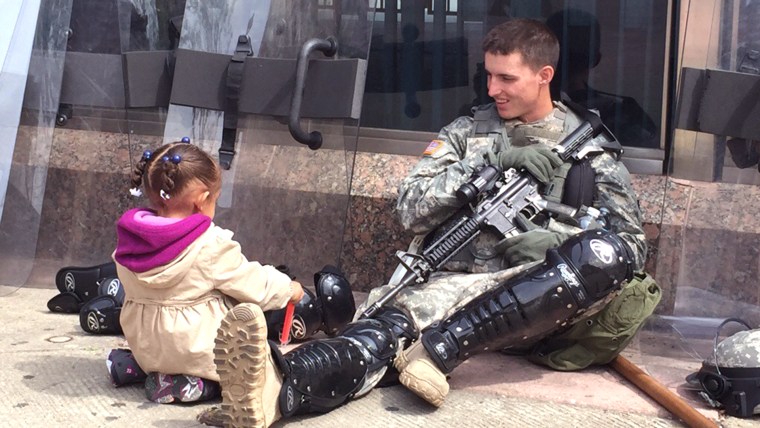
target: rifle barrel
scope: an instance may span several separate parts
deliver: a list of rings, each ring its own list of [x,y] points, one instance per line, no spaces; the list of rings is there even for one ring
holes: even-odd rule
[[[415,281],[417,277],[414,272],[407,272],[407,273],[398,284],[394,286],[384,295],[377,300],[364,311],[359,318],[372,318],[376,312],[389,301],[395,297],[400,291]]]

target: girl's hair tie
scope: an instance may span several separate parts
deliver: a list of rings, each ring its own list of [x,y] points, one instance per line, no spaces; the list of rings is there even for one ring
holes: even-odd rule
[[[177,154],[171,156],[165,155],[162,157],[162,161],[165,162],[171,162],[175,164],[176,165],[180,163],[181,161],[181,156]]]
[[[191,141],[189,137],[185,136],[186,137],[182,137],[181,142],[183,143],[187,143],[188,145]]]
[[[148,150],[146,150],[143,152],[142,159],[145,160],[150,160],[152,156],[152,151]]]

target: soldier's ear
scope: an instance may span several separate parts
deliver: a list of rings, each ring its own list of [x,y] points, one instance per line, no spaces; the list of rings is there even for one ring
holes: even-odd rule
[[[539,79],[539,83],[543,85],[548,84],[552,79],[554,75],[554,68],[548,65],[541,68],[538,73]]]

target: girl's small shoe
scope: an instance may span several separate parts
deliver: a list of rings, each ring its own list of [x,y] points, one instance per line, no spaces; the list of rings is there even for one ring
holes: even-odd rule
[[[110,378],[113,385],[117,387],[124,385],[146,381],[147,374],[140,368],[132,353],[129,349],[121,349],[117,348],[111,350],[107,358],[106,362]]]
[[[145,382],[145,388],[146,398],[151,401],[162,404],[166,404],[174,402],[174,398],[172,394],[173,382],[173,378],[171,375],[167,375],[155,372],[149,373]]]
[[[176,401],[183,402],[188,402],[203,401],[218,397],[220,393],[219,383],[194,376],[184,375],[168,375],[155,372],[150,372],[145,381],[145,389],[146,397],[151,401],[162,404],[172,403]]]

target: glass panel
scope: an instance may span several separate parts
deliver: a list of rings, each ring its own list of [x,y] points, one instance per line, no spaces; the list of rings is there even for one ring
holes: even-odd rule
[[[739,172],[726,151],[727,137],[676,129],[672,148],[673,172],[666,182],[655,252],[650,261],[656,268],[655,275],[663,289],[663,299],[654,317],[648,321],[638,338],[639,357],[649,373],[698,407],[707,407],[695,392],[699,387],[688,386],[684,381],[687,375],[700,369],[703,361],[714,362],[713,351],[714,343],[740,330],[746,330],[747,326],[734,322],[722,325],[729,318],[741,319],[755,329],[760,323],[760,288],[758,269],[760,258],[757,243],[760,224],[754,214],[760,209],[760,189],[756,186],[736,183],[756,183],[757,165]],[[760,27],[760,9],[755,1],[717,0],[713,1],[682,3],[680,12],[679,75],[682,80],[685,67],[701,70],[727,70],[735,77],[756,73],[752,50]],[[680,92],[677,104],[684,102],[707,103],[697,95]]]
[[[2,146],[7,164],[0,166],[3,215],[0,232],[0,284],[9,289],[27,283],[51,286],[58,270],[66,266],[91,266],[109,262],[116,240],[113,222],[125,210],[145,202],[131,198],[127,191],[132,166],[145,149],[186,136],[216,155],[221,137],[222,112],[162,107],[125,109],[121,60],[124,52],[169,50],[179,46],[231,54],[238,34],[250,35],[257,55],[294,60],[303,42],[313,37],[337,37],[340,57],[366,60],[374,8],[365,1],[278,2],[274,5],[258,1],[209,2],[174,0],[45,0],[20,4],[3,14],[1,24],[15,30],[0,37],[1,65],[0,83],[4,89],[0,130],[4,139],[16,143]],[[240,117],[238,127],[238,154],[224,179],[224,195],[216,223],[233,230],[250,258],[273,264],[287,263],[302,281],[327,264],[338,264],[342,245],[356,145],[358,119],[301,120],[306,131],[319,130],[324,136],[323,148],[315,152],[293,141],[281,117]],[[35,28],[37,9],[41,10],[36,33],[18,30]],[[20,126],[18,121],[23,98],[24,107]]]
[[[128,143],[121,64],[121,47],[117,0],[70,0],[66,2],[51,2],[50,11],[67,11],[66,18],[55,31],[63,37],[60,49],[63,72],[56,80],[44,80],[45,90],[52,95],[48,148],[50,163],[43,176],[48,178],[42,203],[41,222],[33,273],[27,282],[37,285],[52,286],[57,272],[65,266],[90,266],[109,262],[116,242],[114,221],[130,202],[125,187],[125,180],[129,172]]]
[[[720,70],[749,75],[760,75],[760,46],[757,25],[760,20],[760,3],[753,1],[715,0],[702,4],[689,6],[683,14],[689,17],[689,23],[682,36],[685,46],[681,66],[704,70]],[[760,184],[757,162],[760,152],[760,144],[756,140],[729,135],[716,135],[680,129],[676,129],[672,154],[673,160],[673,176],[680,178],[729,183]],[[747,108],[738,108],[734,115],[736,121],[756,119],[742,114]]]
[[[132,52],[165,51],[176,49],[179,45],[179,41],[186,0],[118,0],[119,21],[121,50],[123,53]],[[159,146],[162,142],[168,113],[168,105],[149,108],[131,108],[126,110],[129,143],[131,160],[137,161],[145,150]]]
[[[624,145],[660,149],[663,141],[662,128],[665,90],[668,2],[663,0],[573,0],[561,1],[505,0],[382,2],[374,26],[361,126],[435,132],[458,116],[470,114],[471,106],[490,102],[485,85],[480,42],[489,29],[510,17],[529,17],[546,21],[562,40],[563,55],[554,82],[554,93],[561,89],[571,93],[577,102],[599,110],[605,122]]]
[[[0,296],[30,281],[36,257],[40,255],[39,238],[44,233],[41,228],[49,162],[59,96],[68,24],[70,18],[71,0],[43,0],[41,1],[11,2],[4,11],[2,28],[10,28],[10,39],[0,39],[0,85],[3,89],[3,98],[0,102],[0,137],[5,143],[0,146],[0,204],[2,219],[0,228]]]
[[[117,0],[120,35],[120,48],[122,53],[155,51],[166,53],[167,68],[172,57],[169,51],[178,48],[186,0]],[[168,105],[142,108],[125,108],[124,135],[119,137],[120,142],[117,146],[128,150],[129,156],[122,159],[119,167],[121,171],[121,182],[116,188],[120,195],[122,211],[131,205],[135,206],[143,204],[144,200],[132,198],[127,193],[132,169],[145,150],[152,150],[163,144],[168,112]],[[122,212],[113,212],[114,219],[118,217]]]
[[[125,109],[121,64],[122,51],[170,49],[171,45],[169,17],[182,16],[184,0],[43,0],[26,87],[22,120],[16,145],[10,189],[21,195],[6,199],[19,206],[2,226],[18,229],[17,235],[3,235],[3,244],[12,247],[8,252],[14,257],[0,257],[3,263],[13,263],[13,269],[0,269],[0,284],[27,283],[52,286],[57,271],[66,266],[91,266],[109,262],[116,242],[114,220],[124,211],[139,202],[130,197],[127,190],[132,167],[130,156],[139,157],[143,150],[161,144],[167,108]],[[105,95],[90,98],[76,94],[79,89]],[[103,64],[103,68],[82,66],[82,64]]]
[[[215,222],[221,226],[233,230],[245,253],[251,259],[270,264],[287,264],[293,274],[307,285],[314,273],[327,264],[338,265],[343,240],[355,152],[358,121],[353,119],[303,119],[301,123],[306,132],[317,130],[323,134],[323,148],[314,151],[295,142],[288,131],[285,117],[242,115],[238,120],[237,151],[230,170],[224,172],[224,183]],[[365,1],[277,1],[267,2],[248,0],[219,4],[197,0],[187,0],[180,42],[181,48],[229,54],[233,52],[239,35],[249,35],[255,57],[295,59],[303,43],[312,38],[336,37],[338,41],[338,58],[367,58],[373,8]],[[216,156],[221,141],[223,112],[170,105],[164,136],[169,141],[187,136]],[[325,83],[307,81],[308,85]]]
[[[177,47],[179,40],[179,33],[185,6],[185,0],[118,0],[118,15],[120,34],[120,44],[121,52],[170,50]]]

